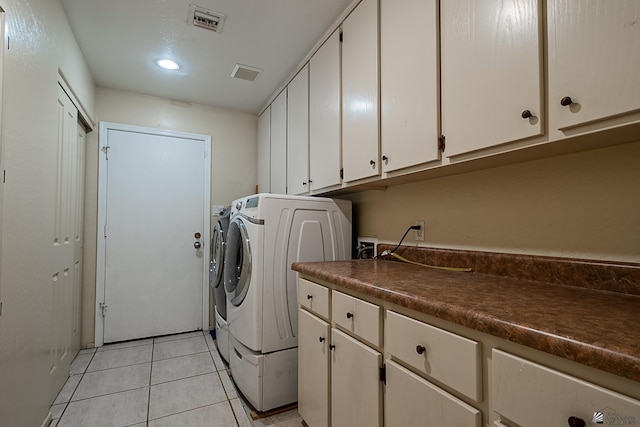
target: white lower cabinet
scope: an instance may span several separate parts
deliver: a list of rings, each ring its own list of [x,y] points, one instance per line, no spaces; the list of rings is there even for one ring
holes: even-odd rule
[[[298,359],[299,372],[298,377],[298,411],[310,427],[329,426],[329,346],[330,328],[329,324],[318,317],[301,308],[300,307],[298,319],[299,324]]]
[[[429,382],[392,361],[386,361],[386,387],[384,407],[385,415],[385,427],[402,427],[414,425],[445,427],[480,427],[482,420],[481,412],[437,387]]]
[[[493,348],[492,355],[492,378],[491,387],[493,395],[493,411],[500,417],[524,427],[535,426],[633,425],[640,424],[640,402],[625,396],[516,356]]]
[[[602,425],[640,425],[640,394],[626,379],[599,372],[594,376],[593,369],[555,357],[543,357],[535,350],[466,328],[444,324],[438,319],[374,298],[353,296],[337,285],[315,283],[300,277],[298,286],[299,314],[299,412],[309,427],[397,427],[414,426],[437,427],[552,427]],[[584,375],[598,385],[561,372],[568,369],[576,376]],[[623,395],[608,388],[617,388],[633,397]]]
[[[331,426],[336,427],[372,427],[381,426],[382,383],[380,379],[380,369],[383,355],[355,339],[334,328],[331,332],[332,345],[331,362]]]

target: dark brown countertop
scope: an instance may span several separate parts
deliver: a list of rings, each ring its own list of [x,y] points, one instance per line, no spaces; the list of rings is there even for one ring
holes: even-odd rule
[[[330,282],[340,286],[479,331],[636,381],[640,380],[640,296],[485,274],[451,272],[384,260],[352,260],[330,262],[294,263],[292,269],[306,275]]]

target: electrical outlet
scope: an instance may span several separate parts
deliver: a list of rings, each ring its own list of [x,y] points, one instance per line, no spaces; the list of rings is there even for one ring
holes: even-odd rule
[[[425,239],[425,221],[423,220],[417,220],[415,224],[416,225],[420,226],[420,229],[414,231],[416,231],[415,237],[416,241],[424,241]]]
[[[356,251],[357,251],[356,258],[375,258],[377,255],[377,249],[378,239],[369,237],[358,237]]]

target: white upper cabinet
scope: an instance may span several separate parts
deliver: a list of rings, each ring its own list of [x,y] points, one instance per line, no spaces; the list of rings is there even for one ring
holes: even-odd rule
[[[436,0],[380,0],[381,120],[382,172],[389,172],[439,159],[438,141],[439,133],[438,110],[439,106],[438,89],[438,17]]]
[[[441,2],[441,39],[442,131],[446,139],[445,155],[448,157],[543,134],[541,51],[541,38],[539,14],[541,6],[537,0],[448,0]]]
[[[270,182],[270,165],[271,161],[270,146],[270,134],[271,112],[271,108],[270,106],[259,116],[258,123],[258,191],[263,193],[271,191]]]
[[[277,194],[287,194],[287,178],[286,174],[287,170],[287,91],[286,87],[271,104],[271,138],[270,161],[270,192]]]
[[[561,130],[631,112],[640,110],[640,2],[636,0],[555,0],[548,3],[549,103],[551,119],[551,128]]]
[[[340,68],[340,49],[339,32],[335,31],[331,36],[310,59],[309,74],[309,137],[310,163],[309,184],[311,191],[341,184],[340,170],[341,163]]]
[[[342,145],[344,176],[344,181],[348,182],[380,174],[379,159],[379,85],[378,0],[363,0],[342,23],[343,40],[342,47],[342,115],[343,119],[342,132]]]
[[[308,192],[309,188],[308,182],[309,176],[309,67],[307,63],[302,69],[288,85],[287,133],[287,190],[288,194],[303,194]]]

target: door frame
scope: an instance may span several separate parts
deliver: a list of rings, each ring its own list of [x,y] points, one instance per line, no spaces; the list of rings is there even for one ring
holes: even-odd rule
[[[211,183],[211,136],[207,135],[132,125],[101,121],[99,131],[98,197],[97,246],[96,273],[95,316],[94,345],[98,347],[104,345],[104,318],[101,314],[101,305],[105,300],[106,249],[104,234],[106,222],[107,158],[103,150],[108,143],[107,139],[108,131],[113,130],[131,132],[195,140],[204,142],[205,149],[204,164],[204,174],[205,178],[203,200],[203,253],[207,254],[209,250],[210,221],[211,215],[210,195]],[[209,329],[209,288],[208,279],[209,267],[207,258],[203,256],[202,267],[202,331]]]

